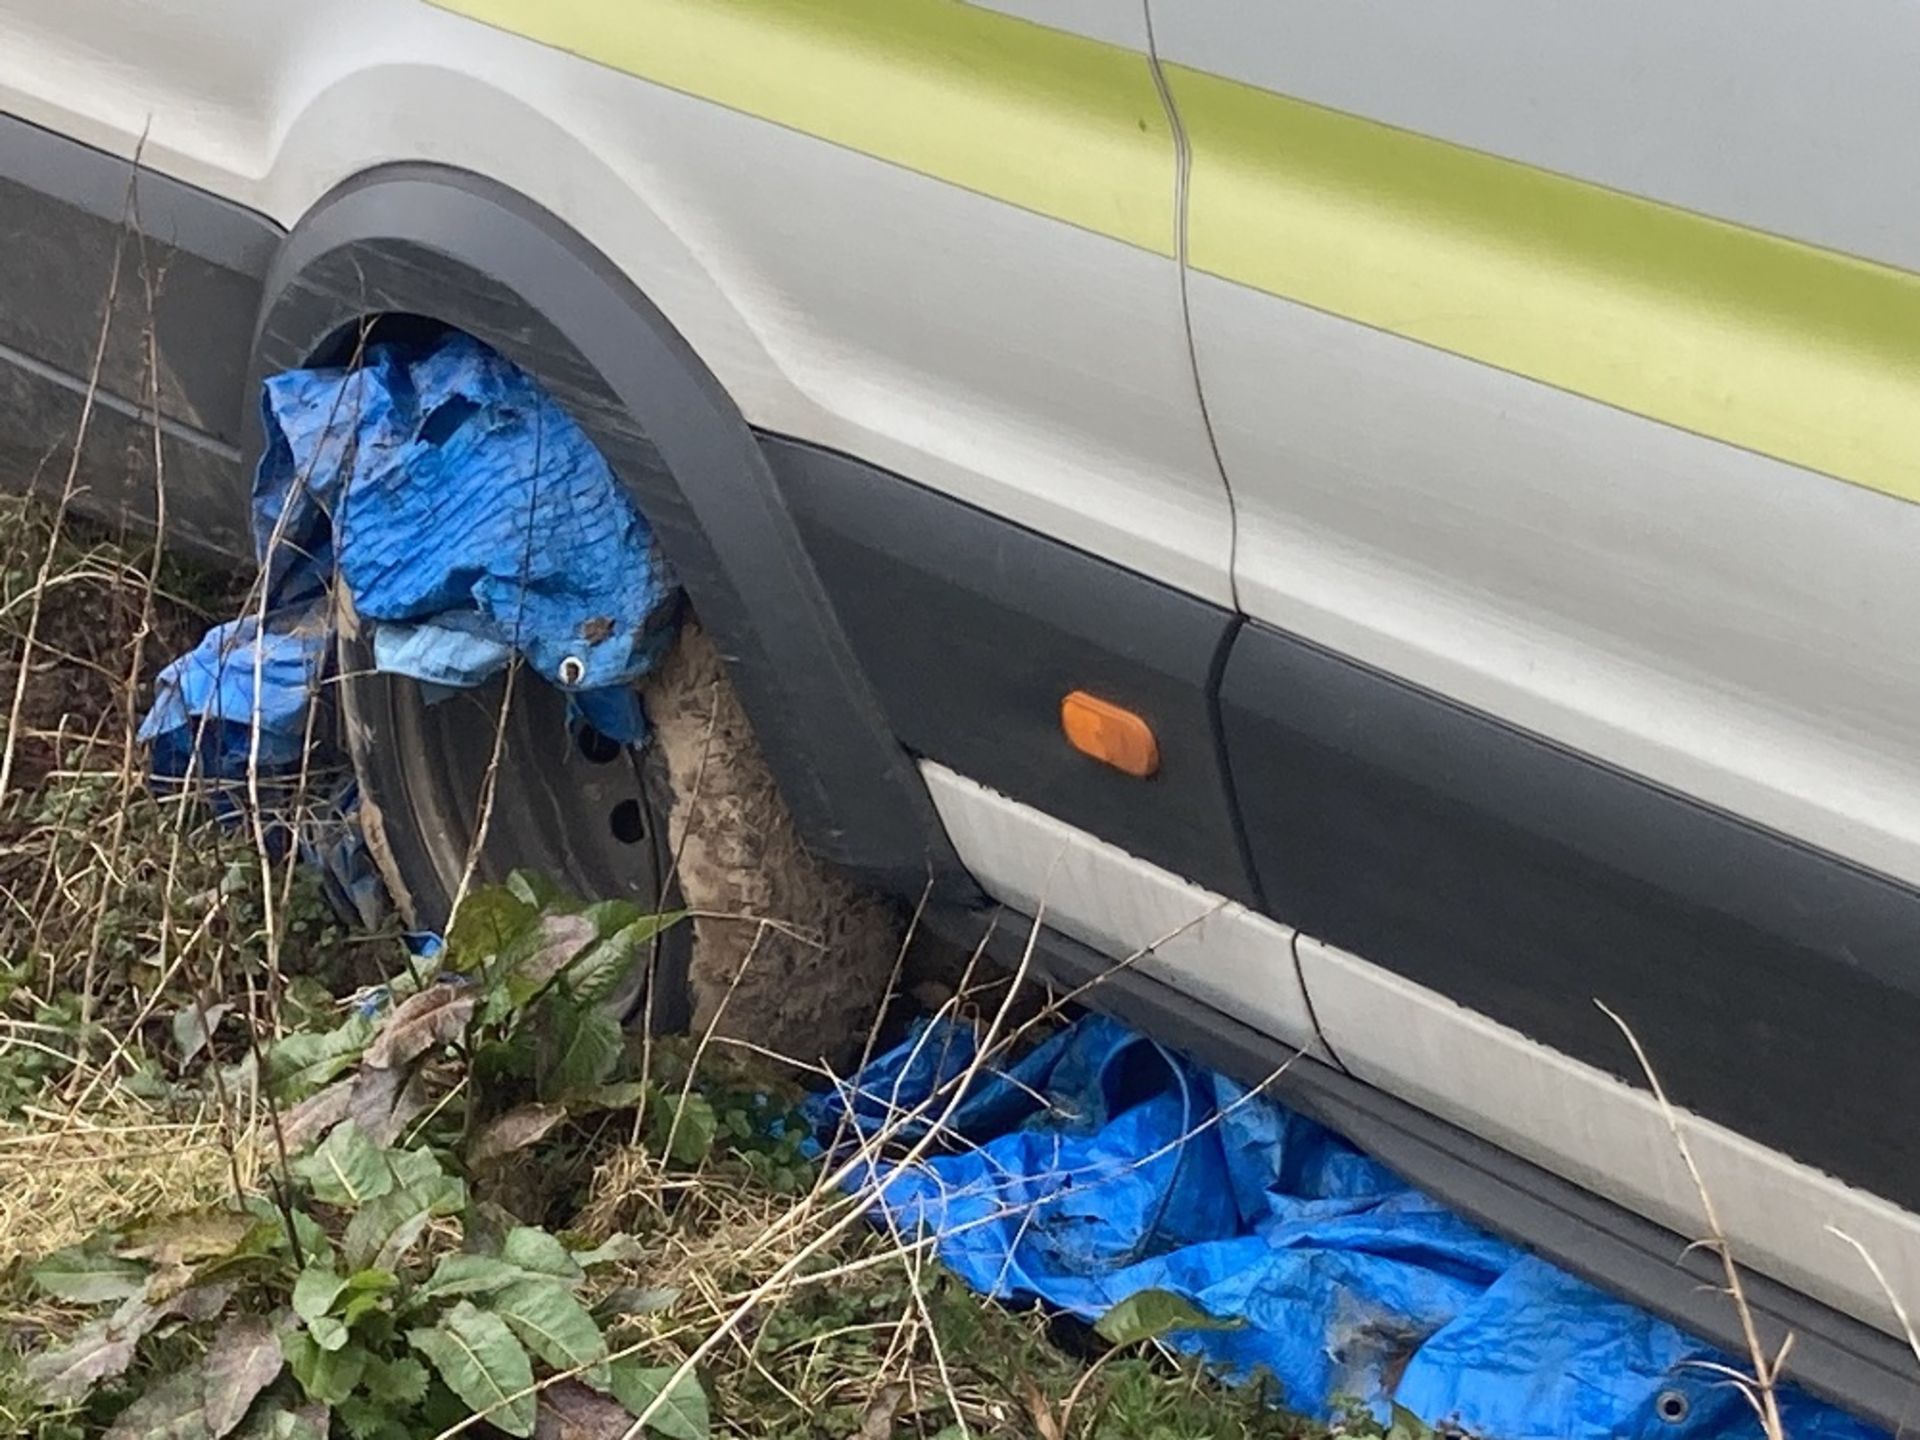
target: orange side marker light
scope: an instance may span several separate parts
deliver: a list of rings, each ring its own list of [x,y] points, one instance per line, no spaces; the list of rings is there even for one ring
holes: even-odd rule
[[[1141,779],[1151,776],[1159,769],[1160,758],[1156,737],[1147,722],[1139,715],[1078,689],[1066,695],[1061,702],[1061,724],[1067,739],[1077,750],[1105,764]]]

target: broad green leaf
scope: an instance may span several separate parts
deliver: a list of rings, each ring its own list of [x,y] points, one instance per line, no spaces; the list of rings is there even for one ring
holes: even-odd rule
[[[351,1294],[340,1314],[341,1322],[351,1330],[364,1316],[381,1308],[385,1297],[381,1292],[359,1292]]]
[[[562,1003],[550,998],[541,1007],[551,1024],[543,1047],[539,1087],[544,1098],[557,1098],[590,1090],[607,1079],[621,1056],[624,1035],[617,1020],[599,1006]]]
[[[613,994],[632,973],[650,957],[653,938],[683,918],[683,912],[667,912],[663,914],[642,916],[595,943],[570,964],[564,973],[563,982],[574,998],[587,1002],[598,1002]]]
[[[315,1026],[337,1018],[338,998],[329,987],[315,976],[303,974],[289,977],[283,990],[280,1007],[282,1022],[290,1030],[312,1030]]]
[[[374,1264],[382,1268],[398,1269],[404,1256],[423,1236],[434,1212],[428,1210],[415,1213],[400,1223],[389,1233],[372,1259]]]
[[[367,1066],[378,1070],[403,1066],[462,1037],[472,1017],[478,998],[471,986],[447,982],[430,986],[403,1002],[387,1017],[373,1041],[367,1046],[363,1059]]]
[[[208,1424],[204,1409],[203,1381],[199,1367],[195,1366],[172,1376],[146,1390],[127,1407],[106,1432],[105,1440],[219,1440]]]
[[[444,1175],[415,1187],[409,1192],[426,1203],[431,1214],[437,1217],[456,1215],[466,1208],[468,1197],[466,1183],[458,1176]]]
[[[401,1190],[394,1190],[363,1207],[352,1216],[342,1238],[343,1257],[348,1265],[358,1268],[374,1265],[391,1270],[398,1267],[384,1254],[391,1241],[411,1230],[406,1246],[417,1239],[431,1217],[430,1208],[413,1195]]]
[[[392,1191],[396,1176],[385,1155],[367,1138],[351,1120],[340,1122],[311,1154],[291,1163],[295,1173],[308,1181],[317,1200],[345,1208],[357,1208]]]
[[[398,1278],[392,1271],[382,1268],[369,1268],[358,1271],[348,1278],[345,1304],[339,1308],[339,1319],[350,1330],[366,1315],[381,1307],[387,1295],[398,1286]]]
[[[279,1375],[285,1362],[275,1334],[266,1320],[256,1316],[242,1316],[229,1320],[218,1332],[202,1363],[205,1425],[214,1440],[220,1440],[240,1424],[257,1396]]]
[[[517,1027],[508,1027],[507,1022],[515,1017],[519,1008],[505,985],[489,981],[484,984],[475,1014],[475,1029],[482,1036],[498,1033],[505,1027],[508,1034],[517,1033]],[[475,1051],[476,1055],[487,1047],[483,1044]]]
[[[476,1082],[489,1090],[519,1089],[511,1082],[534,1077],[538,1067],[539,1039],[530,1026],[515,1029],[503,1039],[486,1041],[478,1045],[473,1052],[473,1069]]]
[[[170,1026],[182,1066],[189,1064],[208,1044],[212,1031],[217,1030],[222,1020],[233,1008],[228,1002],[203,1007],[195,1003],[184,1007],[172,1016]]]
[[[567,1108],[561,1105],[526,1104],[515,1108],[488,1122],[475,1137],[467,1155],[469,1167],[475,1167],[503,1158],[536,1143],[566,1118]]]
[[[325,1350],[306,1331],[283,1331],[280,1335],[280,1346],[289,1368],[310,1399],[328,1405],[337,1405],[353,1393],[366,1369],[369,1359],[368,1352],[356,1343],[336,1351]]]
[[[643,1081],[624,1081],[595,1087],[569,1100],[569,1109],[577,1113],[598,1110],[620,1110],[636,1108],[655,1088]]]
[[[328,1267],[310,1266],[296,1280],[292,1291],[291,1302],[294,1313],[304,1320],[311,1322],[330,1313],[336,1300],[347,1287],[348,1281]]]
[[[584,1273],[573,1256],[558,1239],[546,1231],[535,1227],[519,1226],[510,1230],[503,1241],[501,1258],[524,1271],[573,1282],[582,1279]]]
[[[426,1396],[417,1409],[423,1426],[417,1434],[439,1436],[451,1431],[457,1434],[473,1434],[477,1427],[468,1425],[471,1415],[470,1408],[435,1375],[429,1386]]]
[[[468,893],[446,934],[445,963],[452,969],[470,973],[498,954],[537,921],[541,909],[502,886],[487,886]]]
[[[431,1276],[417,1292],[424,1298],[442,1298],[483,1293],[502,1289],[526,1278],[529,1273],[518,1265],[496,1257],[454,1252],[442,1257]]]
[[[346,1261],[351,1267],[397,1270],[399,1257],[418,1239],[431,1217],[454,1215],[466,1207],[466,1189],[459,1177],[446,1175],[431,1153],[423,1148],[407,1151],[385,1150],[384,1158],[396,1186],[354,1215],[341,1241]]]
[[[324,1229],[303,1209],[295,1206],[292,1210],[293,1226],[304,1259],[310,1263],[327,1264],[332,1254],[332,1243]],[[254,1234],[268,1239],[267,1249],[277,1253],[288,1249],[285,1217],[267,1196],[253,1196],[247,1203],[247,1208],[261,1227],[270,1227],[270,1235],[268,1229],[256,1229]]]
[[[524,1006],[544,990],[580,951],[596,939],[592,921],[581,915],[547,914],[529,932],[514,943],[502,957],[502,979],[507,995],[514,1006]]]
[[[408,1331],[408,1342],[425,1356],[456,1396],[498,1428],[518,1437],[532,1435],[536,1411],[531,1364],[525,1350],[504,1321],[463,1300],[433,1328]]]
[[[631,900],[614,898],[595,902],[584,907],[580,912],[592,922],[597,937],[605,939],[650,914]]]
[[[1094,1331],[1111,1345],[1119,1347],[1157,1338],[1172,1332],[1188,1330],[1228,1331],[1243,1328],[1246,1322],[1238,1317],[1222,1319],[1211,1316],[1181,1296],[1168,1291],[1149,1289],[1137,1293],[1118,1303],[1096,1322]]]
[[[266,1051],[267,1086],[274,1097],[283,1102],[299,1101],[316,1092],[357,1063],[376,1031],[373,1021],[359,1014],[329,1032],[295,1032],[271,1044]]]
[[[343,1319],[328,1315],[322,1315],[308,1321],[308,1332],[323,1351],[336,1352],[346,1348],[350,1338],[349,1328]]]
[[[562,1282],[549,1279],[529,1279],[511,1285],[494,1296],[488,1308],[505,1320],[527,1348],[557,1371],[569,1371],[587,1365],[580,1377],[597,1389],[606,1390],[611,1384],[607,1366],[603,1363],[609,1350],[594,1318]]]
[[[705,1096],[690,1092],[663,1100],[653,1113],[649,1123],[656,1143],[665,1150],[669,1158],[681,1164],[692,1165],[703,1162],[712,1151],[718,1127],[715,1111]]]
[[[646,1422],[649,1429],[671,1440],[708,1440],[711,1422],[707,1397],[696,1376],[690,1371],[674,1384],[677,1367],[644,1367],[630,1359],[612,1362],[613,1395],[636,1417],[646,1414],[658,1398],[665,1394]]]
[[[433,1216],[449,1216],[463,1211],[467,1203],[466,1186],[459,1177],[446,1174],[432,1153],[423,1147],[407,1151],[387,1151],[387,1159],[394,1173],[399,1191]]]
[[[634,1236],[618,1232],[599,1245],[588,1249],[570,1251],[571,1257],[582,1269],[591,1269],[601,1265],[636,1261],[645,1257],[645,1248]]]
[[[30,1268],[28,1275],[40,1289],[58,1298],[79,1304],[92,1304],[124,1299],[142,1293],[150,1270],[146,1264],[81,1247],[68,1247],[51,1253]]]
[[[516,869],[510,873],[504,883],[505,887],[512,895],[537,911],[549,912],[566,908],[566,896],[557,883],[543,872]]]

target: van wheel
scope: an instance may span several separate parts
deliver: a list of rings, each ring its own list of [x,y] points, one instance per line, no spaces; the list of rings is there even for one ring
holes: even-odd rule
[[[646,1016],[656,1030],[714,1030],[798,1061],[843,1064],[858,1053],[891,977],[900,937],[898,913],[821,866],[803,847],[713,645],[690,617],[667,661],[642,686],[651,735],[644,747],[625,747],[593,732],[570,736],[564,696],[524,670],[515,678],[503,726],[504,678],[433,701],[411,679],[373,671],[369,649],[344,626],[341,701],[345,735],[360,787],[362,825],[373,857],[405,922],[420,930],[442,930],[477,836],[474,883],[498,881],[516,868],[538,871],[586,898],[625,898],[650,909],[685,909],[692,918],[662,933],[647,977],[615,1000],[634,1021]],[[482,835],[480,799],[498,737],[492,808]]]

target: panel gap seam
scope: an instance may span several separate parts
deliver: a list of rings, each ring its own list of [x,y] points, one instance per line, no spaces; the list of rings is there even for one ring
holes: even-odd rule
[[[1188,263],[1189,197],[1192,154],[1190,141],[1176,106],[1158,54],[1153,25],[1151,0],[1141,0],[1148,49],[1146,56],[1150,73],[1173,138],[1176,161],[1174,183],[1174,244],[1182,327],[1190,376],[1213,467],[1227,500],[1229,523],[1228,589],[1236,612],[1241,610],[1238,589],[1239,526],[1236,497],[1227,475],[1201,377],[1192,317]]]

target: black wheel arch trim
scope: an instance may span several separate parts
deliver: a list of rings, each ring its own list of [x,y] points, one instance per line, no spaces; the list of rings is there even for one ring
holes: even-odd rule
[[[1214,697],[1239,621],[1231,612],[942,493],[848,456],[770,436],[762,442],[813,564],[893,733],[910,750],[1242,904],[1259,905],[1226,773]],[[1074,750],[1061,731],[1060,701],[1071,690],[1087,690],[1142,717],[1157,737],[1160,764],[1150,779],[1135,778]]]
[[[872,694],[809,560],[759,442],[725,391],[674,327],[622,271],[564,223],[517,193],[484,177],[433,165],[401,164],[368,171],[331,190],[295,225],[267,275],[253,353],[253,394],[265,375],[308,362],[345,329],[379,314],[416,314],[471,332],[537,377],[596,441],[653,527],[723,655],[771,768],[804,838],[821,857],[890,892],[972,900],[978,895],[948,845],[923,783]],[[249,461],[261,450],[258,416],[246,438]]]

